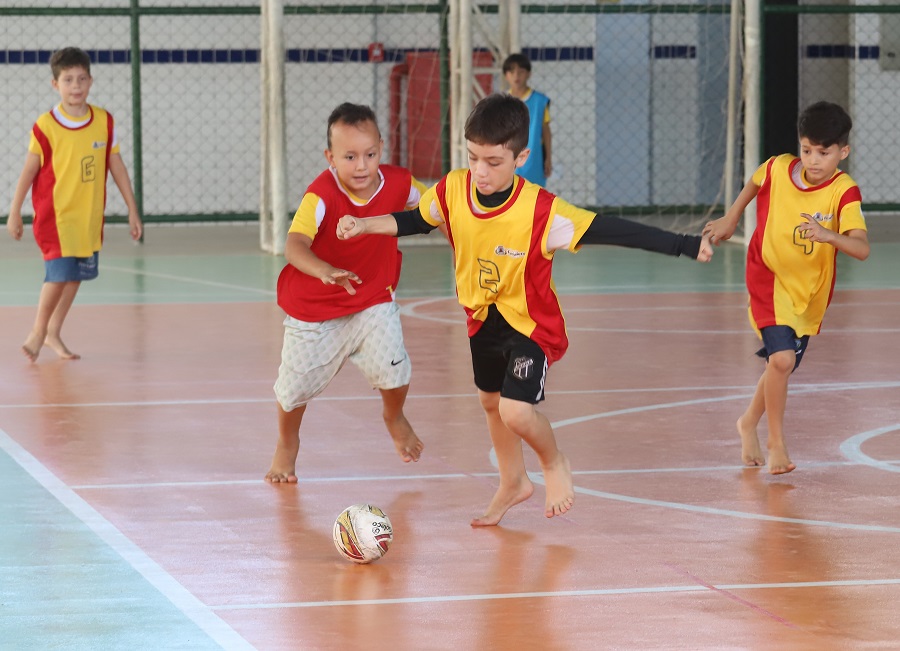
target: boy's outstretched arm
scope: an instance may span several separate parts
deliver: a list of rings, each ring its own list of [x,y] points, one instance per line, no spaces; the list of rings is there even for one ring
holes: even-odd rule
[[[716,220],[709,221],[703,229],[702,234],[709,237],[712,244],[719,245],[721,241],[731,238],[746,208],[757,195],[759,188],[751,179],[744,187],[724,216]]]
[[[12,237],[17,240],[21,239],[24,229],[21,211],[25,198],[34,181],[40,169],[41,163],[40,155],[28,152],[24,165],[16,186],[10,208],[7,224],[7,228]]]
[[[361,284],[361,279],[353,272],[337,268],[326,262],[311,251],[312,240],[308,236],[298,232],[290,232],[287,237],[285,248],[285,258],[287,262],[301,272],[320,279],[323,284],[330,285],[340,285],[351,295],[356,294],[356,290],[351,283]]]
[[[384,235],[400,237],[415,234],[427,234],[437,227],[425,221],[417,207],[410,210],[374,217],[369,217],[362,219],[346,215],[339,220],[337,228],[337,239],[345,240],[363,234],[369,234]]]
[[[128,209],[128,221],[131,235],[134,241],[140,241],[143,231],[143,226],[127,169],[119,153],[112,153],[109,158],[109,171],[113,178],[125,202]]]
[[[707,262],[712,258],[713,250],[707,236],[678,234],[659,228],[612,216],[604,216],[597,214],[577,244],[605,244],[635,248],[676,256],[686,255],[700,262]]]
[[[397,223],[392,215],[384,215],[372,217],[368,217],[364,219],[355,217],[350,215],[344,215],[339,221],[337,227],[337,239],[344,240],[353,238],[363,234],[376,234],[393,236],[397,236]]]

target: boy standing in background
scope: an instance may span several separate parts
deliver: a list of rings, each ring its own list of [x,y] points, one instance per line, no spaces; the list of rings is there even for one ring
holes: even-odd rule
[[[528,148],[531,152],[527,159],[517,171],[518,174],[537,185],[546,186],[547,179],[552,173],[552,135],[550,125],[550,99],[545,95],[529,87],[528,84],[531,76],[532,64],[526,55],[520,53],[510,55],[504,62],[502,67],[503,75],[510,89],[510,94],[521,100],[528,106],[530,119],[529,128]]]
[[[82,281],[97,278],[99,251],[102,247],[107,175],[111,174],[128,208],[128,221],[132,239],[139,240],[142,234],[142,224],[127,170],[121,158],[112,115],[102,108],[88,104],[87,99],[92,83],[89,54],[79,48],[67,47],[51,55],[52,85],[60,94],[61,101],[55,108],[39,117],[34,125],[24,167],[16,186],[6,227],[14,239],[20,240],[24,230],[21,209],[30,187],[34,211],[33,232],[45,262],[45,278],[40,295],[37,314],[33,328],[22,346],[23,353],[34,363],[45,343],[63,359],[79,359],[79,355],[71,351],[61,340],[61,329]]]

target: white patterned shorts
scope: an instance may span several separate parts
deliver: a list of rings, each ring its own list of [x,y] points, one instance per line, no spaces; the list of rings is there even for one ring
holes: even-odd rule
[[[307,403],[325,389],[348,359],[357,366],[372,386],[377,389],[392,389],[408,385],[411,377],[411,363],[404,346],[399,307],[393,301],[375,305],[355,314],[320,322],[304,322],[289,316],[284,321],[285,328],[281,363],[274,388],[277,400],[285,411],[290,411]]]

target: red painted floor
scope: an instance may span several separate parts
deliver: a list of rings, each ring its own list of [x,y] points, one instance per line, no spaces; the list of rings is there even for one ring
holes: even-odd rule
[[[485,425],[474,391],[461,311],[452,299],[405,300],[404,329],[415,372],[406,414],[427,446],[419,464],[401,464],[381,423],[379,399],[351,365],[309,409],[303,426],[298,486],[272,486],[263,482],[275,441],[274,381],[281,345],[281,312],[272,304],[75,306],[66,337],[84,358],[74,363],[54,360],[49,350],[32,366],[14,346],[33,318],[33,308],[4,308],[0,427],[233,630],[258,649],[522,649],[571,651],[605,649],[900,649],[900,351],[896,344],[900,314],[900,290],[838,292],[822,335],[815,338],[793,381],[786,422],[787,443],[798,470],[782,477],[740,467],[740,446],[734,427],[762,369],[739,293],[567,296],[564,300],[572,344],[568,356],[551,370],[544,410],[571,460],[578,494],[572,512],[549,521],[542,516],[543,491],[509,512],[498,528],[475,530],[467,524],[488,502],[497,484]],[[386,557],[371,566],[357,567],[341,559],[331,544],[331,522],[346,505],[366,501],[382,506],[395,526],[395,542]]]

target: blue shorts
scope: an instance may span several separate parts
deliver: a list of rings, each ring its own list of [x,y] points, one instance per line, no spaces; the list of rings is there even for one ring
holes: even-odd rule
[[[62,257],[45,261],[45,277],[44,282],[58,283],[71,282],[78,282],[95,279],[98,275],[98,251],[91,256],[86,258],[70,257]]]
[[[770,326],[762,328],[760,332],[763,340],[763,347],[755,354],[768,360],[770,355],[781,351],[795,351],[794,371],[798,368],[809,342],[809,334],[798,338],[795,331],[790,326]]]

